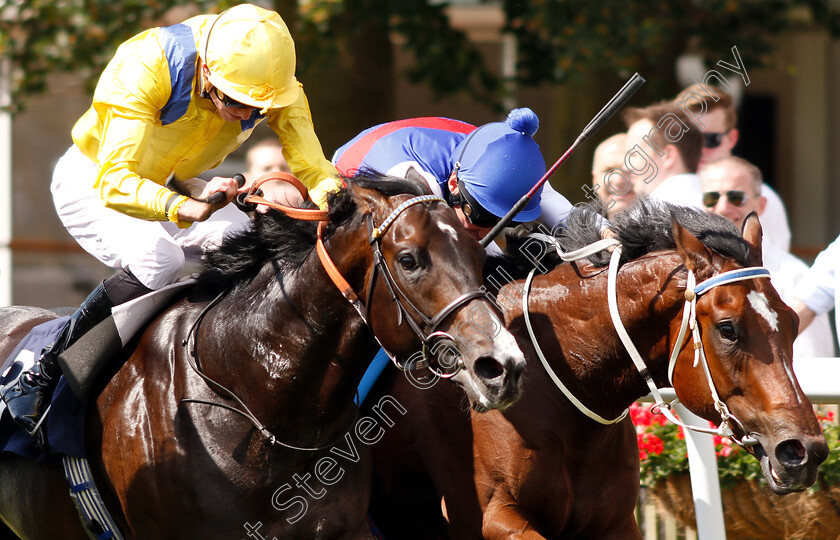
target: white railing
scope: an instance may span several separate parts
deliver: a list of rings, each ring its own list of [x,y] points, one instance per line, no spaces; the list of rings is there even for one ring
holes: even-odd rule
[[[718,475],[717,463],[712,436],[685,430],[685,436],[688,452],[692,490],[697,521],[697,540],[720,540],[726,538]],[[794,371],[803,390],[814,404],[835,404],[840,402],[840,358],[795,358],[794,363]],[[705,425],[705,420],[701,419],[677,403],[677,412],[686,423]],[[662,391],[663,399],[670,400],[676,398],[673,389],[666,389]],[[649,396],[639,401],[654,401]]]

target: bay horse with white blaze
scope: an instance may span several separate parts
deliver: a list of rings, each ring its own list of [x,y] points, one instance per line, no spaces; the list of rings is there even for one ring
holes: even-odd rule
[[[381,383],[371,395],[393,395],[408,407],[407,420],[388,433],[374,449],[375,462],[372,516],[388,538],[641,539],[634,512],[639,492],[639,456],[634,426],[623,410],[650,391],[645,375],[658,387],[672,386],[685,406],[740,442],[760,461],[769,487],[780,495],[812,486],[829,451],[815,416],[792,371],[792,343],[797,331],[797,317],[778,296],[761,264],[761,229],[755,214],[747,218],[741,235],[727,219],[698,211],[646,201],[614,220],[622,251],[568,264],[553,263],[552,270],[507,284],[497,297],[506,308],[504,319],[529,361],[522,399],[508,409],[477,416],[461,406],[461,414],[451,414],[463,398],[442,384],[421,393],[394,376]],[[567,251],[599,240],[597,223],[572,223],[559,241]],[[637,368],[615,328],[608,307],[608,293],[617,295],[617,313],[645,364]],[[606,263],[617,256],[615,290],[611,293]],[[513,276],[524,276],[507,262],[500,263]],[[498,270],[495,261],[486,268],[487,276]],[[539,263],[552,268],[545,257]]]
[[[87,412],[87,452],[104,501],[127,539],[243,538],[370,538],[366,520],[371,470],[368,444],[390,424],[402,422],[400,407],[394,400],[377,416],[359,418],[353,399],[367,364],[381,345],[403,360],[416,351],[423,341],[459,325],[464,367],[453,377],[478,409],[507,405],[518,397],[524,357],[506,329],[493,340],[464,323],[469,308],[495,309],[479,291],[484,252],[459,224],[453,211],[440,199],[424,195],[420,182],[367,175],[347,180],[347,189],[330,196],[328,222],[315,223],[293,220],[275,211],[257,215],[250,229],[227,237],[220,248],[207,254],[209,266],[190,293],[154,319],[123,351],[123,362]],[[0,518],[23,539],[85,539],[61,471],[4,453],[0,458]],[[29,328],[52,317],[48,311],[32,308],[8,308],[0,311],[0,355],[6,355]],[[363,302],[348,303],[325,270],[331,263]],[[246,409],[251,413],[253,422],[229,409]],[[48,517],[33,510],[48,509]]]

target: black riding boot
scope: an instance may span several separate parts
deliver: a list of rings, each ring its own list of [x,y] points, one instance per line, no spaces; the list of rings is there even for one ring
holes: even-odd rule
[[[49,400],[61,374],[57,361],[57,357],[87,331],[107,317],[114,305],[108,295],[103,282],[99,284],[70,318],[59,334],[55,342],[43,349],[40,357],[31,369],[21,374],[16,383],[0,390],[0,396],[5,402],[12,419],[26,429],[30,434],[34,434],[40,426],[46,404]]]

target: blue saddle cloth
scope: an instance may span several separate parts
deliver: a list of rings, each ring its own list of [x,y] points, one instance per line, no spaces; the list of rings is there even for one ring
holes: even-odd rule
[[[54,392],[48,416],[41,428],[44,432],[48,445],[47,451],[38,447],[35,437],[31,437],[11,419],[5,409],[5,405],[0,399],[0,452],[12,452],[30,460],[61,466],[61,455],[85,458],[84,425],[86,408],[80,403],[70,390],[62,376]],[[18,345],[10,356],[4,361],[0,370],[0,387],[15,381],[21,372],[29,368],[45,346],[52,344],[69,317],[62,317],[42,324],[34,328]]]

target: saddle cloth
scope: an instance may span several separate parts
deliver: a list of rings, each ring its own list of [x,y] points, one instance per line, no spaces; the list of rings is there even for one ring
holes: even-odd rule
[[[62,455],[78,458],[85,458],[84,424],[86,407],[77,399],[62,375],[53,394],[48,415],[41,427],[46,438],[47,446],[46,451],[37,444],[37,437],[31,437],[10,418],[6,411],[5,403],[0,399],[0,452],[11,452],[33,461],[48,463],[58,467],[62,467]],[[178,293],[195,284],[195,279],[186,279],[113,308],[111,317],[123,347],[154,316],[171,303]],[[0,367],[0,387],[15,382],[22,372],[31,367],[45,346],[52,344],[69,317],[60,317],[34,327]]]
[[[78,457],[85,457],[84,448],[84,429],[85,410],[69,389],[62,376],[53,394],[49,413],[42,427],[48,443],[49,454],[37,446],[35,437],[31,437],[13,421],[6,412],[5,403],[0,400],[0,451],[14,453],[31,460],[50,463],[60,467],[62,454]],[[15,382],[22,372],[32,367],[43,348],[54,341],[69,317],[60,317],[37,326],[22,340],[0,368],[0,387]]]

